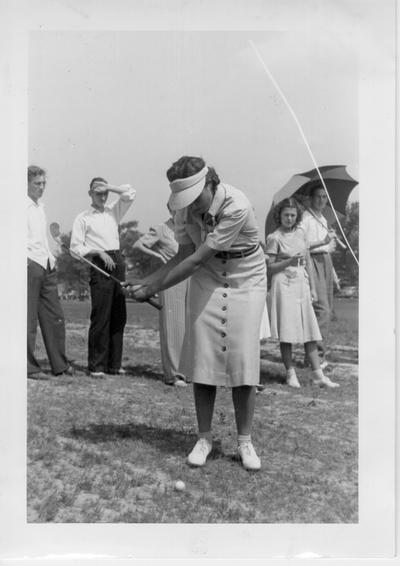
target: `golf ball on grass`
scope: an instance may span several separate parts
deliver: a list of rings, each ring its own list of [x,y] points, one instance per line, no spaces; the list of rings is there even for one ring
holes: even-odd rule
[[[180,480],[177,480],[175,484],[175,490],[178,491],[184,491],[186,486],[184,482]]]

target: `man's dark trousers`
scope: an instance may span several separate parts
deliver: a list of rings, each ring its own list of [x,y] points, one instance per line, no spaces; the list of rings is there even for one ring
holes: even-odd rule
[[[45,269],[35,261],[28,259],[27,278],[27,295],[28,299],[27,320],[27,373],[32,374],[42,370],[34,352],[35,348],[38,320],[40,326],[48,358],[54,374],[61,373],[67,369],[69,364],[65,354],[65,320],[58,296],[57,281],[57,274],[55,269],[51,270],[49,266]]]
[[[121,369],[123,342],[123,333],[127,318],[125,297],[120,284],[91,268],[90,273],[90,286],[92,307],[90,321],[88,345],[88,369],[92,372],[104,372]],[[125,265],[121,251],[106,251],[114,261],[116,265],[113,270],[107,270],[101,259],[95,256],[91,261],[121,281],[125,281]]]

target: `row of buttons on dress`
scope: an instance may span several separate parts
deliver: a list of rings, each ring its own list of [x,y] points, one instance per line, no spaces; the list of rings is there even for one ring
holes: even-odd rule
[[[222,320],[221,318],[221,324],[224,325],[226,324],[227,320],[223,318]],[[225,300],[228,296],[227,292],[224,292],[222,296]],[[220,333],[222,338],[226,338],[226,334],[224,331]],[[227,311],[227,305],[223,305],[222,307],[222,311]],[[227,349],[227,348],[224,344],[221,349],[224,353]],[[229,284],[228,283],[224,283],[224,287],[225,289],[229,288]],[[227,276],[227,272],[223,271],[221,276],[226,277]],[[222,264],[226,264],[226,260],[222,260]]]

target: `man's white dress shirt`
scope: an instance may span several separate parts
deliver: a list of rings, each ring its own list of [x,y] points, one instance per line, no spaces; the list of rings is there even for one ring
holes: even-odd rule
[[[119,198],[109,205],[105,207],[103,213],[92,207],[80,213],[76,218],[73,225],[70,247],[71,251],[83,256],[85,256],[96,251],[118,250],[120,246],[118,227],[121,220],[128,210],[135,198],[137,191],[128,185],[126,192],[122,193]]]
[[[47,224],[43,204],[39,203],[35,203],[28,195],[27,200],[28,234],[27,232],[27,257],[39,264],[45,269],[47,268],[48,261],[52,270],[55,265],[55,259],[49,248],[47,233]]]

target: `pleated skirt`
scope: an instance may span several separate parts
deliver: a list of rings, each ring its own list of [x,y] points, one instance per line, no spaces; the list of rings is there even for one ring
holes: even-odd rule
[[[273,275],[271,284],[271,288],[268,299],[268,303],[270,316],[271,334],[272,338],[277,339],[281,342],[301,344],[311,341],[317,341],[321,340],[321,336],[316,316],[312,305],[310,288],[307,274],[304,267],[294,267]]]
[[[234,387],[244,385],[254,386],[259,382],[260,360],[260,326],[266,298],[266,269],[264,255],[261,248],[247,258],[231,259],[221,259],[214,257],[192,275],[189,284],[187,300],[185,337],[181,357],[180,372],[193,382],[217,386]]]
[[[174,382],[177,377],[181,375],[179,371],[179,367],[185,331],[185,309],[188,284],[188,280],[185,280],[159,294],[160,302],[163,308],[160,311],[159,318],[160,340],[161,356],[165,381],[168,382]]]

